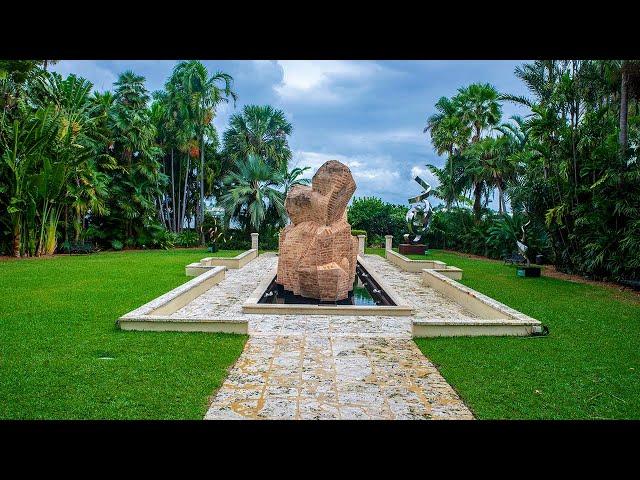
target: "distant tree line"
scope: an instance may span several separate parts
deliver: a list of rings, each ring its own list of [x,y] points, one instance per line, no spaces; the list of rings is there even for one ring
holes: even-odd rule
[[[249,231],[267,232],[271,238],[287,220],[283,204],[287,188],[306,181],[300,178],[306,169],[288,169],[292,154],[287,141],[293,130],[283,113],[270,106],[247,105],[232,117],[221,141],[213,123],[219,104],[237,101],[231,76],[223,72],[209,73],[201,61],[178,62],[161,91],[148,92],[144,78],[130,71],[120,74],[111,91],[97,92],[89,81],[74,74],[64,77],[47,69],[55,60],[16,60],[0,62],[0,252],[17,257],[48,255],[60,249],[64,243],[90,240],[106,248],[167,248],[174,245],[191,246],[209,243],[215,230],[217,240],[248,242]],[[217,220],[206,213],[209,205],[224,207],[225,217]]]
[[[501,95],[491,84],[475,84],[462,88],[451,98],[442,97],[435,105],[436,112],[429,117],[425,128],[437,153],[446,157],[444,167],[428,166],[440,182],[435,192],[444,204],[435,214],[430,240],[438,245],[463,251],[498,257],[515,249],[515,239],[522,236],[521,226],[527,224],[527,241],[536,253],[542,253],[561,270],[595,278],[638,279],[640,271],[640,164],[638,160],[640,133],[640,63],[635,61],[587,60],[542,60],[516,67],[515,74],[528,88],[530,96]],[[513,102],[527,108],[531,113],[523,117],[502,118],[503,102]],[[497,213],[487,207],[496,192],[497,196]]]

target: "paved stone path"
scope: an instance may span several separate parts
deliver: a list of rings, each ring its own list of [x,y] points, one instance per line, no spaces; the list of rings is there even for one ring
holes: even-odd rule
[[[216,393],[204,419],[472,419],[473,415],[428,359],[424,357],[411,338],[412,317],[289,315],[244,314],[240,306],[265,275],[271,272],[277,261],[277,256],[264,254],[240,270],[228,270],[225,280],[175,313],[176,317],[223,316],[227,318],[248,318],[250,337],[243,352],[220,389]],[[366,261],[417,310],[415,316],[429,316],[433,318],[474,317],[455,303],[431,289],[422,286],[419,274],[403,272],[383,258],[367,254]]]

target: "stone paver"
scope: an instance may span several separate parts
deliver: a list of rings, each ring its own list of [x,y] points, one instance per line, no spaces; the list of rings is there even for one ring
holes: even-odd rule
[[[250,337],[243,353],[215,397],[204,419],[473,419],[472,414],[436,369],[423,355],[411,339],[388,337],[298,335],[280,336],[261,335]]]
[[[247,318],[250,337],[244,350],[225,381],[214,397],[205,419],[473,419],[472,414],[430,361],[424,357],[411,338],[412,317],[296,315],[274,315],[244,314],[241,309],[242,304],[262,279],[273,271],[277,261],[277,256],[264,254],[241,269],[228,271],[225,280],[175,313],[176,317],[207,318]],[[420,275],[401,271],[381,257],[367,255],[366,260],[405,300],[414,306],[416,316],[435,318],[477,318],[434,290],[422,286]]]

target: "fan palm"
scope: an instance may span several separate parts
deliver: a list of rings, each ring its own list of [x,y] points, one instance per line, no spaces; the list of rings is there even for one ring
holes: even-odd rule
[[[472,139],[474,143],[480,141],[482,131],[495,126],[500,123],[502,112],[502,108],[499,102],[499,94],[493,85],[476,83],[460,89],[457,98],[458,106],[461,118],[469,127],[473,128],[474,132]]]
[[[227,187],[227,191],[220,199],[221,206],[225,209],[227,220],[236,219],[246,227],[250,227],[256,231],[260,229],[268,210],[273,210],[277,217],[284,222],[286,218],[283,193],[276,188],[284,182],[282,172],[263,161],[258,155],[250,154],[246,159],[237,162],[235,170],[225,176],[223,181]]]
[[[286,118],[283,112],[270,106],[246,105],[241,114],[234,114],[230,119],[229,127],[224,133],[223,137],[224,149],[227,155],[233,160],[243,159],[252,154],[259,156],[267,163],[278,169],[286,168],[292,156],[287,137],[291,135],[293,128]]]

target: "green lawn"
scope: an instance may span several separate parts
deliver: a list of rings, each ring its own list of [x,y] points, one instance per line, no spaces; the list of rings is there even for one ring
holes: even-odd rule
[[[416,342],[425,355],[435,362],[443,375],[456,389],[480,419],[640,419],[640,298],[634,294],[605,287],[588,285],[549,278],[521,278],[516,276],[515,268],[498,262],[465,258],[455,254],[432,250],[428,256],[409,256],[413,258],[433,258],[464,269],[462,283],[541,321],[550,328],[550,336],[517,338],[500,337],[417,339]],[[383,254],[383,249],[368,249],[368,253]]]
[[[223,381],[227,369],[241,352],[247,336],[189,333],[121,332],[115,326],[116,318],[187,280],[183,266],[211,254],[202,249],[106,253],[0,262],[0,418],[99,418],[202,418],[208,397]],[[428,256],[464,269],[463,283],[542,321],[551,328],[549,337],[510,338],[506,337],[419,339],[417,343],[480,418],[640,418],[640,354],[640,302],[637,296],[607,288],[547,278],[518,278],[513,268],[497,262],[471,259],[435,250]],[[383,254],[383,249],[367,249],[367,253]],[[231,257],[241,252],[218,252]]]
[[[124,332],[117,329],[114,323],[118,317],[188,280],[184,270],[185,265],[211,255],[205,250],[113,252],[79,256],[58,256],[54,258],[0,261],[0,418],[45,419],[200,419],[206,411],[207,398],[224,380],[227,370],[240,355],[247,337],[242,335],[195,333]],[[241,252],[218,252],[222,255],[234,256]]]

